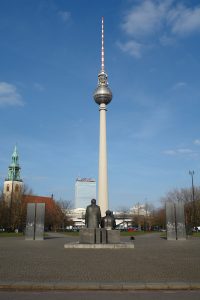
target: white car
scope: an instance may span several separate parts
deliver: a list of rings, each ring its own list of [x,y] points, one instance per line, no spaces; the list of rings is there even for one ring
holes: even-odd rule
[[[200,226],[197,226],[193,228],[194,233],[195,232],[199,232],[200,230]]]

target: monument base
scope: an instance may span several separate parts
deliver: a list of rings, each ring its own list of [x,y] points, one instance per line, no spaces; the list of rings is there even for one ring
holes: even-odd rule
[[[79,235],[79,240],[81,244],[94,244],[96,239],[95,236],[96,236],[95,231],[95,229],[91,228],[84,228],[80,230]]]
[[[85,228],[81,229],[79,233],[80,233],[79,242],[73,243],[66,243],[63,248],[70,249],[132,249],[134,248],[134,244],[129,242],[121,242],[120,239],[120,231],[118,230],[113,230],[101,228],[95,228],[97,229],[89,228]]]
[[[125,243],[107,244],[82,244],[78,242],[76,243],[66,243],[64,246],[65,249],[132,249],[134,248],[134,244],[132,243]]]
[[[107,229],[101,228],[95,228],[97,229],[91,228],[84,228],[80,230],[79,235],[79,240],[80,244],[115,244],[120,243],[120,231],[118,230]]]
[[[118,230],[106,230],[107,239],[107,243],[109,244],[113,244],[120,243],[120,231]]]

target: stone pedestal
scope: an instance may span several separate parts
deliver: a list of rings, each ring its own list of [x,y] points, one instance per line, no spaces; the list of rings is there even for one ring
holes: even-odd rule
[[[79,242],[73,243],[67,243],[63,246],[67,249],[133,249],[135,244],[131,243],[133,242],[129,243],[120,242],[120,231],[118,230],[110,230],[103,228],[84,228],[80,230],[80,233]]]
[[[118,230],[110,230],[102,228],[84,228],[80,230],[79,239],[79,243],[82,244],[107,244],[107,243],[111,244],[120,243],[120,231]]]
[[[120,243],[120,231],[118,230],[107,230],[107,243],[109,244],[113,244]]]
[[[100,228],[96,228],[95,231],[95,242],[96,244],[100,244],[101,242],[101,229]]]
[[[103,228],[101,230],[101,242],[102,244],[106,244],[107,242],[107,230]]]
[[[108,244],[89,244],[71,243],[66,243],[64,246],[65,249],[134,249],[134,244],[132,243],[126,243]]]
[[[79,235],[79,242],[82,244],[95,244],[95,229],[93,228],[84,228],[80,230]]]

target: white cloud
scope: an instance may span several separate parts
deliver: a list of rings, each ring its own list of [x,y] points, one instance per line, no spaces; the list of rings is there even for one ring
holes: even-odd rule
[[[162,46],[171,46],[176,44],[176,39],[185,37],[190,34],[200,31],[200,6],[189,7],[189,1],[187,6],[178,4],[172,0],[167,0],[163,1],[159,0],[146,0],[142,1],[138,1],[125,15],[121,27],[125,34],[132,38],[124,43],[125,44],[117,43],[121,50],[135,56],[136,58],[140,55],[141,57],[141,52],[137,45],[143,45],[143,49],[148,46],[149,40],[153,38],[153,42]],[[132,40],[134,40],[134,45],[132,45]],[[129,50],[124,51],[124,48]],[[136,55],[133,53],[136,52]]]
[[[182,5],[179,5],[175,8],[170,10],[168,15],[168,19],[170,26],[171,24],[171,29],[172,33],[179,35],[185,35],[198,31],[200,31],[200,8],[199,6],[192,8],[188,8]]]
[[[162,46],[171,46],[176,45],[176,41],[175,37],[173,37],[169,36],[165,34],[159,38],[159,41]]]
[[[162,22],[170,5],[172,1],[167,1],[163,2],[159,1],[147,0],[149,1],[144,1],[137,6],[134,6],[128,13],[125,17],[124,19],[124,23],[122,25],[123,30],[128,34],[135,36],[146,35],[152,34],[160,28],[162,27]]]
[[[200,145],[200,139],[195,139],[194,142],[195,145]]]
[[[176,151],[174,150],[165,150],[163,153],[167,155],[176,155]]]
[[[132,40],[130,41],[129,41],[124,44],[123,44],[119,42],[117,44],[122,51],[124,52],[128,52],[128,53],[136,58],[140,58],[142,53],[143,45],[133,40]]]
[[[61,18],[64,23],[68,22],[71,17],[71,13],[68,11],[59,11],[58,14]]]
[[[194,153],[194,151],[190,149],[186,148],[179,148],[181,149],[177,149],[177,153],[184,154],[190,154]]]
[[[147,34],[152,32],[156,23],[158,23],[157,17],[157,13],[154,4],[151,2],[144,2],[144,3],[137,7],[129,13],[126,15],[124,23],[123,22],[122,27],[127,34],[134,35]]]
[[[164,154],[173,156],[176,155],[195,155],[198,153],[192,150],[193,149],[185,148],[177,148],[179,149],[175,149],[171,150],[173,149],[163,151]]]
[[[178,82],[171,88],[174,90],[180,89],[187,86],[187,83],[185,82],[180,82],[182,81]]]
[[[20,94],[18,93],[17,88],[13,85],[9,83],[4,82],[0,82],[0,106],[8,106],[6,105],[15,106],[23,106],[24,104],[22,100],[22,98]]]

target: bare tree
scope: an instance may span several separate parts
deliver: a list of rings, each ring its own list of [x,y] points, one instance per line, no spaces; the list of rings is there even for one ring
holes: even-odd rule
[[[71,209],[72,209],[72,202],[69,200],[64,200],[60,199],[57,203],[61,209],[62,213],[62,225],[63,231],[66,227],[67,226],[74,225],[74,223],[71,219],[69,214]]]
[[[19,195],[19,193],[12,192],[12,200],[9,206],[6,200],[5,202],[3,191],[1,192],[0,205],[0,226],[1,226],[7,230],[12,231],[16,229],[20,230],[21,231],[23,230],[25,226],[26,214],[26,206],[24,202],[23,204],[22,198],[23,200],[23,195],[27,193],[32,193],[32,191],[26,184]]]

